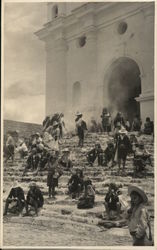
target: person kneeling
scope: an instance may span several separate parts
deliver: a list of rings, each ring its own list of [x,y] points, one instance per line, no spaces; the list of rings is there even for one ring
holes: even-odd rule
[[[84,179],[84,192],[82,196],[80,198],[77,205],[77,208],[81,209],[88,208],[93,208],[95,199],[95,191],[93,186],[92,185],[92,181],[90,179],[86,179],[85,181]]]
[[[98,157],[98,166],[103,165],[103,151],[101,147],[100,143],[96,143],[94,148],[90,150],[87,154],[87,158],[88,162],[92,167],[94,163],[97,157]]]
[[[36,216],[37,214],[38,216],[38,212],[39,208],[43,207],[44,201],[44,200],[41,190],[36,185],[36,183],[34,183],[30,184],[30,188],[27,195],[26,202],[26,215],[29,215],[28,205],[29,207],[29,205],[34,208]]]
[[[6,200],[5,208],[4,211],[4,215],[7,215],[8,209],[9,209],[11,213],[12,211],[12,213],[17,214],[21,213],[25,205],[25,201],[24,192],[22,188],[18,186],[17,182],[14,182],[13,186]],[[10,205],[13,207],[10,209],[9,208],[9,204]]]
[[[115,183],[110,183],[108,191],[105,197],[105,201],[104,204],[108,218],[109,219],[117,219],[115,218],[120,217],[121,203],[120,205],[118,194],[118,188]]]

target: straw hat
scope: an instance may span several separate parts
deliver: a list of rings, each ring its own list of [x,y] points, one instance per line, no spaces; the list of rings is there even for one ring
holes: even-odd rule
[[[61,151],[64,152],[62,153],[69,152],[71,151],[67,148],[65,148]]]
[[[82,113],[78,111],[77,112],[75,115],[78,116],[82,115]]]
[[[148,199],[145,192],[139,187],[131,185],[131,186],[128,187],[128,194],[130,195],[133,191],[138,193],[142,198],[144,203],[147,203],[148,201]]]
[[[119,131],[120,134],[127,134],[127,130],[125,128],[121,128]]]
[[[55,122],[54,120],[53,127],[58,125],[59,124],[56,120]]]

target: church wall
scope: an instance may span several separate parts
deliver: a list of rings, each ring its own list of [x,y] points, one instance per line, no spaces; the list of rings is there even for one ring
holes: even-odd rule
[[[103,106],[108,106],[109,102],[108,93],[108,73],[113,62],[121,57],[127,57],[135,61],[139,68],[141,75],[141,95],[137,99],[141,104],[141,113],[142,119],[150,115],[149,112],[151,111],[153,119],[153,112],[154,70],[154,34],[153,30],[154,20],[154,5],[151,3],[136,3],[132,4],[124,3],[119,4],[113,3],[102,3],[97,5],[87,4],[88,6],[81,3],[74,4],[58,3],[60,17],[64,15],[63,19],[57,18],[44,29],[39,31],[40,35],[46,43],[47,54],[46,77],[46,114],[58,111],[62,111],[74,115],[77,110],[81,111],[86,115],[87,119],[93,116],[99,117]],[[73,94],[73,87],[75,82],[79,82],[81,87],[80,96],[80,105],[74,105]],[[117,33],[120,22],[127,22],[127,30],[122,34]],[[78,47],[78,39],[83,36],[86,36],[86,44],[82,47]],[[48,18],[50,21],[50,8]],[[52,2],[47,5],[52,7]],[[56,28],[51,32],[51,27]],[[76,8],[82,5],[81,9]],[[149,107],[145,108],[146,104]],[[90,10],[88,13],[88,7]]]

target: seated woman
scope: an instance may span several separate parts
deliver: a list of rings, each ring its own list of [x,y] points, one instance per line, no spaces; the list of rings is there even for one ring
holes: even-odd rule
[[[72,199],[76,199],[74,198],[79,197],[80,193],[83,189],[83,174],[82,170],[78,169],[74,170],[76,169],[73,169],[73,173],[71,177],[68,182],[68,186],[69,194],[73,195],[72,196]]]
[[[25,139],[23,142],[22,140],[19,146],[16,150],[20,155],[20,156],[22,159],[28,155],[28,150],[27,146],[25,142]]]
[[[110,183],[107,194],[106,193],[104,205],[105,207],[108,219],[114,219],[118,217],[120,217],[121,203],[120,205],[118,194],[118,188],[116,184],[112,183]]]
[[[23,209],[25,206],[25,201],[24,192],[22,188],[17,185],[19,184],[15,181],[13,184],[13,186],[6,200],[5,208],[4,211],[4,215],[8,215],[7,214],[9,208],[10,207],[8,206],[13,204],[13,208],[12,206],[11,212],[16,213],[14,214],[21,213]]]
[[[39,208],[43,207],[44,201],[44,200],[41,190],[36,185],[36,183],[31,183],[29,187],[30,187],[30,188],[27,195],[26,202],[26,215],[29,215],[29,212],[28,207],[30,206],[34,208],[36,216],[37,214],[38,216],[38,212]]]
[[[144,148],[144,143],[143,141],[139,141],[139,144],[134,153],[134,157],[133,161],[135,169],[134,167],[134,177],[143,177],[143,173],[145,176],[146,177],[145,167],[147,163],[151,165],[152,166],[151,158],[151,154]]]
[[[62,169],[66,171],[70,171],[72,168],[72,162],[69,158],[70,156],[70,152],[68,148],[66,148],[62,151],[63,153],[63,154],[61,158],[58,163],[59,163],[59,164]]]
[[[80,198],[77,205],[77,208],[81,209],[92,208],[93,208],[95,200],[95,192],[94,188],[92,184],[92,181],[88,178],[84,180],[84,190],[83,194]]]
[[[27,159],[24,170],[23,174],[24,176],[26,172],[30,169],[33,171],[38,169],[38,167],[40,160],[40,154],[38,153],[36,148],[34,148],[36,147],[32,148],[30,153]]]

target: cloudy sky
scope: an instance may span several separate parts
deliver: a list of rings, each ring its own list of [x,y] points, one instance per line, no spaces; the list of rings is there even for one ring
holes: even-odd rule
[[[46,3],[5,3],[4,8],[4,83],[4,119],[37,123],[41,123],[44,117],[45,107],[45,56],[44,43],[37,38],[33,33],[41,28],[46,21]]]

